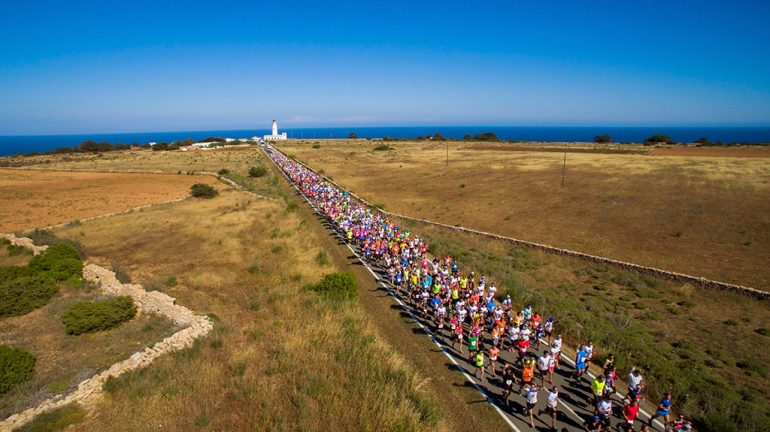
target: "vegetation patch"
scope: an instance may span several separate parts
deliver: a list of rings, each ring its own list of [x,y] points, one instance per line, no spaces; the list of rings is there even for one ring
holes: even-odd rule
[[[78,335],[88,332],[104,330],[115,327],[122,323],[127,321],[134,317],[137,311],[137,308],[130,296],[123,296],[99,301],[87,301],[76,303],[71,306],[63,313],[62,318],[67,334]]]
[[[387,151],[394,150],[394,148],[387,144],[381,144],[376,146],[372,149],[375,151]]]
[[[357,295],[357,280],[353,274],[348,272],[336,272],[326,274],[319,282],[310,286],[309,288],[327,298],[335,300],[345,300],[354,299]]]
[[[65,406],[49,412],[38,415],[33,421],[15,430],[15,432],[44,432],[65,430],[70,426],[82,422],[86,416],[86,411],[76,403],[72,403]]]
[[[261,165],[257,165],[259,166],[254,166],[250,167],[248,173],[249,177],[256,178],[265,176],[267,173],[267,168]]]
[[[48,303],[58,290],[54,282],[50,279],[42,276],[37,275],[16,278],[0,285],[0,318],[24,315]]]
[[[207,199],[216,197],[218,195],[218,191],[210,185],[202,183],[196,183],[191,186],[190,193],[191,196],[199,198],[205,198]]]
[[[9,347],[5,345],[0,345],[0,394],[4,394],[16,385],[28,380],[33,376],[36,359],[32,354],[21,349]]]
[[[32,258],[28,266],[32,269],[45,276],[58,282],[66,281],[75,282],[80,282],[82,279],[82,271],[83,265],[81,259],[80,253],[76,247],[69,243],[60,242],[53,244],[43,253]]]

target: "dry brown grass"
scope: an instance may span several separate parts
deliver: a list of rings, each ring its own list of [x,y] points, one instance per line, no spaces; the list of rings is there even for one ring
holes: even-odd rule
[[[183,197],[189,194],[190,185],[200,182],[222,187],[220,183],[211,177],[155,174],[123,174],[26,170],[0,169],[0,200],[3,204],[0,208],[0,232],[8,232],[31,229],[109,213],[126,209]]]
[[[422,378],[376,336],[364,312],[354,304],[331,304],[303,288],[305,284],[317,280],[322,273],[335,270],[331,264],[320,266],[315,259],[320,250],[315,232],[281,201],[258,200],[238,192],[226,192],[211,200],[195,200],[87,222],[79,226],[55,230],[58,235],[79,240],[92,260],[105,264],[119,262],[136,282],[159,287],[196,312],[210,314],[218,323],[213,334],[190,350],[161,358],[149,368],[110,382],[105,402],[78,429],[86,430],[145,430],[149,428],[168,430],[370,430],[410,430],[445,429],[436,417],[434,401],[421,390]],[[160,286],[172,274],[179,280],[175,287]]]
[[[186,173],[190,171],[211,171],[216,172],[222,168],[244,171],[259,159],[259,150],[255,148],[241,148],[225,149],[191,151],[187,152],[139,150],[125,151],[96,154],[44,155],[44,156],[4,158],[5,162],[43,169],[69,169],[83,171],[149,172]]]
[[[83,380],[155,342],[160,340],[176,331],[172,322],[152,314],[140,314],[132,320],[113,329],[80,335],[67,335],[60,316],[68,307],[78,301],[95,298],[94,289],[82,288],[78,289],[64,285],[60,289],[60,293],[47,305],[20,317],[12,317],[0,319],[0,344],[23,348],[33,354],[37,359],[33,378],[0,397],[0,418],[22,411],[47,398],[73,388]]]
[[[765,158],[702,157],[672,157],[637,154],[602,154],[568,153],[565,187],[560,186],[563,154],[547,151],[489,151],[489,145],[504,148],[507,144],[449,143],[449,168],[447,170],[445,143],[391,143],[395,151],[372,151],[373,145],[365,142],[322,144],[320,149],[313,149],[309,143],[281,144],[283,150],[329,175],[341,184],[374,203],[384,204],[387,210],[566,248],[763,289],[770,289],[770,270],[766,259],[770,254],[770,168]]]

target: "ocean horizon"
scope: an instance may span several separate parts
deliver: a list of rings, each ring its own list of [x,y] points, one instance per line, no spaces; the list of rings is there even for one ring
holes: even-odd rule
[[[744,142],[759,143],[770,142],[770,127],[690,127],[652,126],[634,127],[612,126],[351,126],[347,127],[310,127],[280,129],[291,139],[317,139],[346,138],[353,132],[360,138],[409,138],[440,133],[447,138],[461,139],[466,134],[474,135],[489,132],[495,133],[502,140],[561,142],[591,142],[596,135],[610,135],[614,142],[642,142],[651,135],[666,134],[677,142],[691,142],[704,136],[713,142],[738,143]],[[88,140],[103,142],[131,144],[145,144],[149,142],[169,142],[190,138],[198,140],[211,136],[231,138],[245,138],[270,134],[270,128],[255,129],[176,131],[117,133],[60,134],[56,135],[10,135],[0,136],[0,157],[23,153],[52,151],[60,147],[72,147]]]

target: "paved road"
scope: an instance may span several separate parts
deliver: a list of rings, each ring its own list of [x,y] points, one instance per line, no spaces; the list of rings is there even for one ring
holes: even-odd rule
[[[432,319],[425,320],[419,317],[413,306],[392,289],[386,281],[386,274],[384,270],[364,260],[360,251],[356,246],[347,244],[342,236],[315,206],[285,174],[287,180],[315,211],[328,229],[334,232],[338,237],[356,256],[378,282],[382,290],[390,294],[408,316],[418,324],[423,331],[449,360],[453,368],[459,373],[463,374],[470,385],[480,392],[512,429],[519,432],[532,430],[528,418],[524,413],[525,399],[523,395],[514,392],[509,398],[510,404],[506,405],[502,396],[502,385],[500,374],[504,363],[511,363],[520,377],[514,354],[502,350],[498,364],[498,376],[492,376],[487,369],[482,380],[473,375],[474,367],[467,359],[467,347],[464,348],[466,356],[452,348],[448,332],[441,334],[434,332]],[[576,382],[571,378],[574,371],[574,361],[562,354],[560,367],[554,374],[554,383],[559,389],[559,402],[556,429],[569,431],[584,430],[582,422],[593,414],[593,405],[588,401],[591,396],[589,379],[595,378],[590,372],[581,382]],[[625,422],[620,415],[624,393],[620,392],[612,397],[615,413],[612,420],[612,427]],[[546,413],[535,417],[535,431],[551,431],[551,419]],[[646,422],[652,407],[648,404],[643,404],[635,429],[640,430],[642,420]],[[547,393],[541,390],[535,410],[544,409]],[[529,352],[539,355],[548,347],[544,342],[538,351],[531,346]],[[664,426],[656,419],[652,429],[662,431]],[[489,334],[485,334],[485,342],[491,341]],[[537,374],[534,382],[539,384],[540,380]],[[618,386],[619,390],[625,385],[619,382]],[[514,391],[519,387],[515,386]]]

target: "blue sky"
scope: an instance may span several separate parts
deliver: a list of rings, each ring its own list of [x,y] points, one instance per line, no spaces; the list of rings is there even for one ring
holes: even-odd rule
[[[770,125],[770,1],[450,1],[370,2],[284,1],[257,2],[33,1],[0,0],[0,134],[29,134],[254,128],[276,117],[287,127],[378,125]]]

